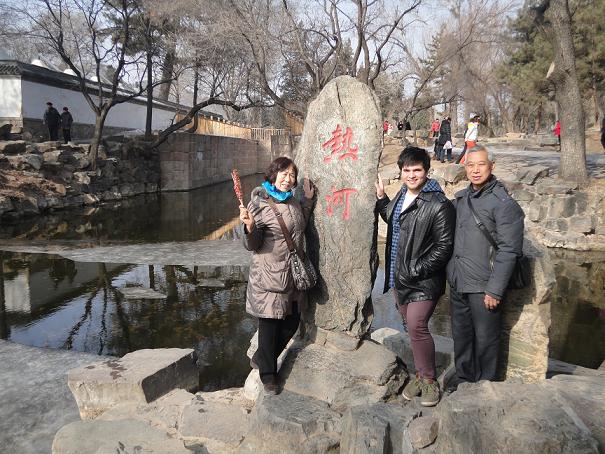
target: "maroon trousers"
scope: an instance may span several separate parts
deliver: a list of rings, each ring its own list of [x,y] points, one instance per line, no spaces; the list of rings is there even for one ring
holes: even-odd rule
[[[415,301],[404,304],[400,304],[397,300],[397,292],[394,290],[396,302],[398,310],[404,319],[408,328],[408,332],[410,337],[415,368],[418,376],[422,378],[436,380],[435,349],[434,341],[428,327],[428,322],[434,311],[437,301],[423,300],[425,301]]]

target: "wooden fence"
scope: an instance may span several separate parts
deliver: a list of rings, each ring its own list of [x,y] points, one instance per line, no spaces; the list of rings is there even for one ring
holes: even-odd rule
[[[260,128],[256,128],[214,117],[198,116],[198,122],[195,134],[214,135],[264,141],[268,141],[274,135],[300,134],[302,131],[302,123],[296,117],[292,117],[293,120],[287,121],[290,117],[286,116],[287,129]],[[175,121],[181,120],[184,116],[180,114],[176,114]],[[190,124],[183,128],[184,131],[188,130],[194,125]],[[297,125],[296,121],[301,123]]]

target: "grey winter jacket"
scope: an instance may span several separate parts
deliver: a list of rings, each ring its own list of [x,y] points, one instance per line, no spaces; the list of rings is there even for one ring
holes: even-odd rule
[[[61,125],[62,129],[71,129],[71,127],[73,123],[73,118],[70,112],[62,112],[61,115]]]
[[[257,186],[252,192],[251,200],[247,208],[255,221],[255,227],[251,232],[244,234],[244,245],[247,250],[253,251],[246,296],[246,311],[255,317],[266,318],[283,319],[292,312],[292,302],[297,301],[299,310],[306,300],[304,292],[299,291],[294,287],[288,260],[289,254],[288,247],[276,216],[267,201],[268,195],[265,189]],[[293,196],[285,202],[274,201],[295,243],[300,250],[304,250],[304,233],[313,205],[313,200],[303,198],[302,203]]]
[[[485,293],[497,299],[503,298],[518,257],[522,254],[524,223],[524,213],[515,200],[511,198],[504,186],[493,176],[491,181],[478,191],[473,191],[470,185],[455,195],[454,205],[456,209],[456,226],[453,255],[447,267],[447,277],[451,288],[460,293]],[[469,194],[472,199],[473,208],[498,245],[498,251],[495,250],[477,226],[468,204]]]
[[[59,113],[54,107],[51,107],[44,111],[43,122],[45,124],[49,127],[55,127],[59,126],[61,121],[61,117]]]

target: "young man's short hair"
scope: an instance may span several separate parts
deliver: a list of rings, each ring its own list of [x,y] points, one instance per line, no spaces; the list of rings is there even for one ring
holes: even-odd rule
[[[417,147],[411,146],[407,146],[401,153],[398,159],[397,163],[400,170],[405,166],[409,166],[415,164],[421,164],[424,169],[427,173],[430,168],[430,157],[425,149]]]

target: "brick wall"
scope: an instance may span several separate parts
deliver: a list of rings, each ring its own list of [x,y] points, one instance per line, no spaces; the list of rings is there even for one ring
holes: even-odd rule
[[[166,191],[188,190],[230,180],[231,169],[237,168],[242,177],[264,171],[273,158],[270,141],[262,141],[216,136],[178,133],[173,135],[160,147],[161,171],[161,190]]]

